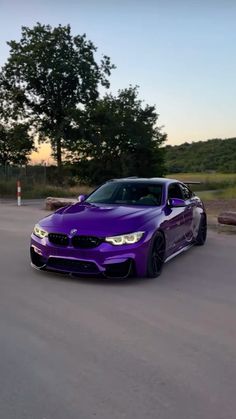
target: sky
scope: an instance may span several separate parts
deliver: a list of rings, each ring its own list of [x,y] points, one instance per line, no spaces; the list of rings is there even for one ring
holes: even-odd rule
[[[236,0],[90,0],[0,0],[0,67],[4,64],[8,56],[7,41],[20,38],[21,26],[32,26],[37,22],[54,26],[70,23],[73,34],[86,34],[98,48],[97,55],[98,59],[102,54],[109,55],[116,67],[111,76],[111,91],[114,93],[130,84],[140,86],[140,98],[150,105],[155,105],[159,116],[159,124],[168,135],[168,144],[176,144],[213,138],[224,138],[236,136],[236,11]],[[43,147],[39,154],[34,154],[34,159],[40,158],[48,160],[50,152],[50,147]]]

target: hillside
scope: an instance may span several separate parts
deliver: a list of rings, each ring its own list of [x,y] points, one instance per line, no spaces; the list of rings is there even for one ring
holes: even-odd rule
[[[166,165],[167,173],[190,172],[201,172],[212,171],[230,173],[236,173],[236,138],[230,138],[228,139],[214,139],[192,143],[185,143],[178,146],[166,146]]]

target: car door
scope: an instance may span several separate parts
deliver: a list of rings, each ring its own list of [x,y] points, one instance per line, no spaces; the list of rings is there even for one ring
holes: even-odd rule
[[[185,219],[184,217],[185,207],[178,207],[172,208],[168,203],[171,198],[176,198],[183,199],[183,194],[179,183],[173,182],[168,186],[167,199],[167,204],[165,213],[166,225],[165,231],[166,235],[166,240],[167,250],[168,256],[178,250],[181,246],[185,240],[185,232],[186,234],[185,225]]]
[[[193,237],[194,223],[193,224],[194,213],[195,201],[193,198],[193,194],[188,187],[184,184],[180,183],[179,185],[182,192],[183,198],[185,202],[186,205],[184,209],[184,229],[185,239],[187,243],[192,241]]]

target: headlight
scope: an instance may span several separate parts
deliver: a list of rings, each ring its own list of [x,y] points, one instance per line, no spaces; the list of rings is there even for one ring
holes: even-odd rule
[[[44,230],[37,224],[36,224],[33,231],[34,235],[42,239],[48,236],[48,232]]]
[[[106,236],[105,241],[112,244],[113,245],[120,245],[129,244],[133,244],[139,241],[142,237],[144,233],[145,232],[136,232],[132,233],[118,236],[107,237]]]

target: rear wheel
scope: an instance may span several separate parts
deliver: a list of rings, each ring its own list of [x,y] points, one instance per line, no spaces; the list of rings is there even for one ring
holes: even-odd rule
[[[199,246],[201,246],[205,244],[207,236],[207,222],[206,217],[207,216],[203,215],[201,217],[198,234],[197,235],[195,244]]]
[[[165,254],[165,240],[164,236],[161,232],[157,232],[153,240],[152,245],[149,252],[148,261],[147,272],[147,276],[153,278],[158,277],[161,273],[164,262]]]

